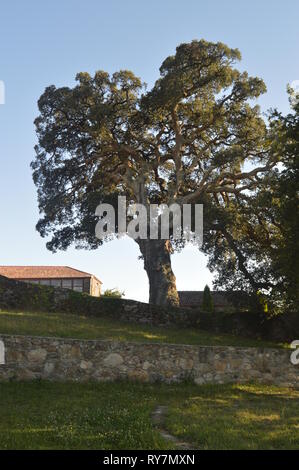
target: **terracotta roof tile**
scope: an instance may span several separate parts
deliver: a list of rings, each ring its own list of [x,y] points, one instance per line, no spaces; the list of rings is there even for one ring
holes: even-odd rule
[[[96,277],[91,274],[82,271],[66,266],[0,266],[0,275],[13,279],[40,279],[69,278],[85,278]]]

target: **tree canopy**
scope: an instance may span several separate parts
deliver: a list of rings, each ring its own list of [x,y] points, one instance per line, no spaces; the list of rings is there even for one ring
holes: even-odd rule
[[[262,291],[268,299],[271,312],[278,312],[297,309],[299,298],[299,273],[297,260],[299,255],[299,222],[298,218],[299,200],[299,118],[299,107],[298,102],[294,106],[294,111],[284,116],[276,110],[270,112],[269,119],[269,139],[271,143],[270,151],[280,163],[279,167],[270,171],[262,178],[261,183],[250,197],[244,195],[238,201],[234,201],[225,207],[225,211],[218,207],[218,223],[214,231],[209,230],[205,237],[205,248],[209,256],[209,266],[216,274],[215,284],[219,289],[244,291],[256,295],[256,301],[258,306]]]
[[[34,181],[38,189],[38,197],[41,217],[36,227],[42,236],[50,236],[47,246],[50,250],[65,249],[74,242],[78,247],[97,248],[102,242],[95,238],[94,229],[96,222],[95,209],[100,202],[110,202],[115,205],[117,195],[126,195],[129,202],[148,204],[182,204],[204,202],[206,209],[205,215],[208,226],[217,211],[231,204],[237,206],[245,193],[247,197],[260,186],[261,175],[268,173],[275,165],[277,156],[269,151],[268,131],[258,106],[251,102],[267,90],[262,80],[239,71],[234,65],[241,59],[240,52],[221,43],[212,43],[201,40],[177,46],[175,55],[165,59],[160,68],[160,76],[152,88],[147,90],[145,84],[130,71],[120,71],[110,75],[102,70],[91,76],[87,73],[79,73],[76,78],[77,83],[73,88],[49,86],[38,101],[40,113],[35,122],[38,139],[35,159],[32,165]],[[139,245],[150,283],[150,301],[161,304],[178,302],[174,276],[171,269],[170,254],[177,245],[171,239],[166,241],[136,240]]]

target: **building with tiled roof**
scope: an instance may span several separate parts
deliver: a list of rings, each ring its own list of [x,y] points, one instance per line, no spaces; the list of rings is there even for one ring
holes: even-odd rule
[[[178,293],[180,302],[180,306],[184,308],[201,308],[203,301],[203,291],[179,291]],[[228,299],[227,293],[223,292],[211,291],[211,294],[215,311],[224,311],[232,308],[232,304]]]
[[[213,302],[215,312],[219,312],[247,311],[250,309],[251,302],[250,296],[246,292],[242,291],[210,291]],[[184,308],[192,308],[201,309],[203,302],[203,291],[178,291],[179,298],[180,302],[180,306]]]
[[[0,266],[0,275],[19,281],[28,282],[35,284],[45,285],[70,289],[79,292],[84,292],[94,296],[100,296],[102,283],[96,276],[67,266]]]

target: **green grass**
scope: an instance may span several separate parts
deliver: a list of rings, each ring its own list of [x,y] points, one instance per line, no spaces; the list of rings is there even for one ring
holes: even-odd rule
[[[43,336],[53,336],[67,338],[90,339],[105,339],[123,341],[154,342],[180,344],[201,345],[259,347],[280,347],[281,345],[229,335],[212,333],[195,328],[192,329],[156,327],[138,324],[127,323],[105,318],[86,317],[77,315],[50,313],[14,312],[0,311],[0,334]]]
[[[216,449],[220,450],[231,449],[259,450],[268,449],[299,449],[299,391],[278,388],[273,386],[265,386],[249,384],[245,385],[238,385],[202,387],[198,393],[192,394],[185,400],[172,403],[167,421],[168,429],[175,435],[193,443],[201,449]]]
[[[0,383],[0,449],[159,449],[168,449],[174,447],[161,437],[151,420],[151,414],[157,405],[168,405],[170,410],[165,425],[172,434],[194,443],[202,449],[299,449],[299,392],[270,386],[250,385],[197,386],[189,384],[171,385],[130,383],[126,382],[110,383],[67,383],[33,382],[21,383]]]

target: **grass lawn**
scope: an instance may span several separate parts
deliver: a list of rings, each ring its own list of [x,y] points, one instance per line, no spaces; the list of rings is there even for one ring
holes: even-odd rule
[[[269,386],[248,384],[244,385],[236,385],[205,387],[201,387],[200,391],[191,393],[183,400],[172,403],[166,423],[170,432],[178,437],[182,437],[202,449],[244,449],[248,450],[279,449],[299,449],[299,391],[285,389]]]
[[[170,449],[174,446],[163,439],[152,423],[151,414],[157,405],[169,405],[165,426],[169,432],[192,443],[202,449],[299,449],[299,391],[268,386],[247,385],[196,386],[191,384],[169,385],[156,384],[152,385],[122,382],[114,383],[56,383],[40,382],[14,383],[0,383],[0,449]]]
[[[281,347],[281,345],[229,335],[212,333],[194,328],[192,329],[156,327],[144,325],[127,323],[105,318],[87,317],[69,314],[20,312],[14,312],[0,311],[0,333],[5,334],[30,335],[37,336],[52,336],[68,338],[89,339],[106,339],[122,341],[154,342],[180,344],[186,344],[236,346],[249,346]]]

